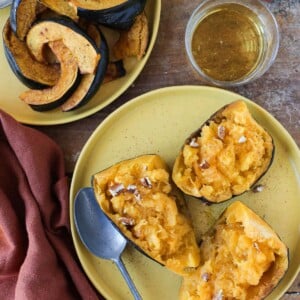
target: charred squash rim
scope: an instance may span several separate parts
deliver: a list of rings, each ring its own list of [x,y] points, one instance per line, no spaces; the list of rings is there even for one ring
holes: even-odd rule
[[[232,199],[243,194],[243,193],[247,192],[256,185],[259,180],[267,173],[273,162],[275,153],[275,144],[273,138],[269,132],[258,123],[257,123],[269,136],[271,140],[272,144],[272,151],[270,157],[269,163],[265,170],[261,173],[251,185],[250,188],[238,194],[233,194],[230,198],[217,202],[213,200],[207,198],[203,196],[194,195],[193,193],[189,192],[180,185],[175,178],[176,178],[176,172],[179,167],[180,161],[182,158],[182,151],[185,145],[190,144],[193,139],[201,136],[201,133],[204,126],[209,126],[210,122],[213,121],[218,124],[223,120],[220,118],[220,114],[230,105],[235,102],[223,106],[213,114],[209,118],[209,119],[202,124],[199,129],[193,132],[185,141],[180,152],[176,158],[173,166],[172,175],[173,180],[179,189],[181,189],[184,193],[193,197],[197,198],[205,203],[210,204],[216,204],[224,202]],[[242,101],[238,100],[234,102]],[[255,120],[252,115],[253,120]]]
[[[18,39],[14,32],[12,30],[8,19],[3,29],[3,40],[4,52],[10,67],[16,76],[23,84],[29,88],[36,89],[42,89],[48,86],[53,86],[57,81],[59,77],[60,70],[58,65],[50,65],[41,63],[35,60],[30,53],[25,42]],[[22,55],[17,55],[12,48],[11,43],[17,43],[17,48],[21,47]],[[29,69],[27,66],[27,62],[25,66],[21,62],[25,59],[29,61],[28,65]]]

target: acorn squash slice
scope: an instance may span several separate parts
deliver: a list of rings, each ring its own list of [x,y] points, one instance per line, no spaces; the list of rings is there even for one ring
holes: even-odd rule
[[[18,38],[23,41],[25,38],[31,26],[37,18],[37,15],[46,9],[46,7],[42,5],[39,1],[33,0],[14,0],[11,7],[10,14],[10,21],[12,29]]]
[[[118,40],[114,45],[112,50],[113,54],[116,59],[124,59],[127,57],[137,57],[138,61],[143,57],[146,51],[148,44],[149,38],[149,34],[148,21],[145,12],[143,12],[137,16],[134,23],[129,30],[124,31],[124,30],[120,32],[120,36]]]
[[[246,105],[243,101],[236,101],[224,107],[217,112],[194,133],[186,141],[182,149],[176,159],[173,168],[172,177],[176,185],[186,194],[202,199],[211,203],[219,203],[241,194],[250,189],[267,171],[271,165],[274,154],[274,145],[271,135],[254,120],[249,111]]]
[[[79,84],[80,78],[77,61],[70,50],[65,46],[63,41],[57,40],[58,41],[49,42],[49,46],[59,61],[61,70],[60,77],[57,83],[52,87],[41,90],[28,90],[20,94],[20,99],[31,106],[35,110],[39,111],[43,111],[53,109],[61,105],[67,99],[77,86]]]
[[[104,36],[101,31],[99,27],[93,24],[91,24],[87,27],[86,31],[89,35],[95,42],[98,48],[101,57],[97,67],[95,73],[91,74],[86,74],[82,75],[81,81],[76,89],[69,98],[61,107],[63,111],[69,111],[80,107],[88,102],[98,90],[105,76],[109,58],[109,52],[107,43]]]
[[[65,18],[53,18],[55,19],[42,20],[32,26],[27,35],[27,45],[34,57],[41,62],[45,62],[45,59],[43,51],[45,44],[51,41],[62,40],[66,47],[69,48],[75,58],[76,58],[81,74],[90,74],[94,73],[100,59],[100,55],[94,42],[76,23],[69,19]]]
[[[103,82],[103,83],[107,83],[122,77],[126,75],[126,70],[124,66],[123,60],[119,60],[115,61],[109,62]]]
[[[271,227],[254,212],[241,202],[237,201],[232,204],[225,210],[211,230],[204,236],[200,247],[201,263],[195,272],[184,278],[180,290],[180,300],[243,299],[260,300],[265,298],[277,285],[288,269],[288,249]]]
[[[39,2],[40,2],[47,7],[60,15],[66,16],[75,21],[79,20],[78,19],[76,7],[69,1],[67,0],[39,0]]]
[[[17,38],[17,37],[11,29],[9,19],[5,25],[3,31],[3,39],[4,51],[8,62],[11,69],[19,80],[25,85],[29,88],[36,89],[42,89],[47,86],[51,86],[55,85],[59,78],[60,74],[60,68],[58,64],[51,64],[41,63],[34,59],[31,54],[25,42]]]
[[[183,198],[176,188],[172,187],[165,162],[158,155],[144,155],[138,157],[120,162],[113,166],[94,175],[92,180],[92,184],[96,198],[102,210],[116,228],[140,251],[177,274],[186,275],[199,265],[200,261],[199,250],[190,220],[186,213],[186,209]]]
[[[116,0],[96,1],[88,0],[90,1],[80,0],[71,0],[71,2],[76,8],[78,16],[85,18],[89,20],[93,20],[100,24],[113,28],[126,30],[130,28],[134,22],[137,15],[138,15],[145,9],[146,0]]]

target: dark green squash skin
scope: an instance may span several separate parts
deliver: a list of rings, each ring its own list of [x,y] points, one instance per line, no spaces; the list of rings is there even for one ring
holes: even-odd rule
[[[136,16],[142,12],[145,8],[146,0],[129,0],[126,2],[121,4],[114,7],[100,10],[91,10],[80,7],[77,8],[77,13],[79,17],[81,17],[98,22],[98,23],[112,28],[126,30],[130,28],[134,22]]]
[[[98,30],[101,37],[101,44],[97,45],[98,51],[100,54],[100,59],[98,65],[96,69],[95,77],[90,87],[84,97],[75,105],[70,109],[69,109],[65,111],[70,111],[80,107],[86,104],[95,94],[98,90],[105,76],[106,71],[109,60],[109,50],[107,42],[101,30],[98,26],[96,26],[97,30]]]
[[[77,77],[74,83],[73,84],[66,92],[62,97],[50,103],[36,105],[30,104],[29,106],[34,110],[40,112],[42,112],[54,109],[58,107],[64,103],[70,96],[75,90],[79,84],[81,80],[82,75],[80,73],[78,68],[77,75]]]

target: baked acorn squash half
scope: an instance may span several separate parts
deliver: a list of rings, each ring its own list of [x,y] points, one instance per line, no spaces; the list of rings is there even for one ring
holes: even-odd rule
[[[61,105],[71,94],[78,85],[80,81],[80,76],[78,67],[78,63],[74,56],[72,52],[67,48],[62,40],[55,41],[49,42],[49,46],[59,61],[61,70],[59,79],[57,83],[52,87],[40,90],[28,90],[20,94],[20,99],[31,106],[35,110],[40,111],[44,111],[48,110],[53,109]]]
[[[99,52],[95,43],[76,23],[69,19],[64,17],[59,17],[61,18],[45,19],[41,20],[35,23],[28,32],[26,40],[28,48],[29,48],[33,56],[40,62],[46,62],[44,50],[46,44],[51,41],[62,40],[68,49],[69,48],[75,58],[76,58],[81,74],[91,74],[95,72],[100,56]]]
[[[21,41],[15,34],[12,30],[10,24],[9,19],[5,25],[2,32],[4,51],[8,62],[11,69],[19,80],[25,85],[29,88],[36,89],[42,89],[48,86],[52,86],[56,84],[60,76],[60,68],[58,64],[49,64],[41,63],[34,59],[31,54],[27,46],[25,41]]]
[[[201,199],[211,203],[219,203],[230,199],[234,196],[239,195],[250,189],[268,170],[272,162],[274,154],[274,146],[272,136],[253,119],[245,103],[239,100],[224,107],[217,112],[194,133],[186,141],[175,161],[173,168],[172,177],[175,183],[184,193]]]
[[[94,73],[90,74],[86,74],[82,75],[81,81],[77,88],[67,100],[67,101],[63,103],[61,107],[62,111],[70,111],[74,109],[78,108],[87,103],[94,95],[98,90],[105,77],[109,59],[109,51],[107,43],[103,34],[98,26],[94,24],[89,24],[86,31],[90,37],[94,40],[97,47],[99,51],[101,57],[97,67]]]
[[[138,249],[149,257],[176,273],[182,275],[186,275],[199,265],[200,261],[199,250],[193,229],[185,207],[184,201],[180,194],[172,186],[169,180],[169,175],[165,162],[157,155],[144,155],[132,159],[123,161],[94,175],[92,180],[92,184],[96,198],[102,210],[116,228]]]
[[[277,285],[285,273],[288,267],[288,249],[271,227],[254,212],[241,202],[238,201],[231,204],[224,212],[214,226],[211,231],[204,236],[200,247],[201,263],[195,272],[184,278],[180,290],[180,300],[187,300],[236,299],[244,299],[259,300],[265,298]]]

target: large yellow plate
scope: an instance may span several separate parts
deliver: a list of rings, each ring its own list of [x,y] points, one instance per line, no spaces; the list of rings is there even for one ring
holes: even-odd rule
[[[117,98],[129,87],[130,87],[142,70],[148,59],[152,50],[157,36],[160,20],[161,4],[161,0],[148,0],[145,9],[149,21],[150,35],[150,39],[148,48],[144,57],[139,62],[135,58],[125,59],[125,67],[127,71],[126,76],[112,82],[102,85],[96,95],[84,106],[71,112],[63,112],[58,109],[45,112],[37,112],[33,110],[27,105],[18,99],[18,95],[23,91],[27,89],[15,76],[7,63],[3,49],[2,35],[1,37],[0,48],[0,107],[19,121],[25,124],[38,125],[49,125],[66,123],[81,119],[90,115],[100,110],[112,102]],[[1,31],[9,15],[10,7],[0,10],[0,27]],[[109,44],[115,40],[117,36],[113,30],[103,29]]]
[[[87,251],[81,242],[74,227],[73,216],[73,201],[78,190],[82,187],[90,186],[91,175],[119,161],[148,153],[155,153],[161,155],[171,167],[178,152],[186,137],[196,129],[213,113],[224,105],[238,99],[243,99],[256,119],[270,132],[274,139],[276,150],[273,164],[267,174],[260,180],[265,187],[261,193],[248,192],[227,202],[210,206],[205,206],[197,199],[187,198],[198,236],[205,231],[220,214],[223,209],[233,201],[240,200],[245,203],[269,223],[289,247],[290,261],[290,266],[284,278],[268,299],[279,299],[296,277],[300,264],[300,238],[299,234],[300,222],[300,152],[296,144],[284,128],[267,112],[253,102],[237,94],[217,88],[188,86],[180,86],[156,90],[141,96],[125,104],[107,118],[95,131],[86,144],[77,162],[70,192],[70,216],[73,238],[78,256],[85,271],[97,289],[108,299],[130,299],[131,295],[119,272],[111,262],[97,258]],[[149,259],[145,257],[129,245],[123,257],[128,270],[144,300],[168,299],[172,300],[177,299],[181,278]]]

